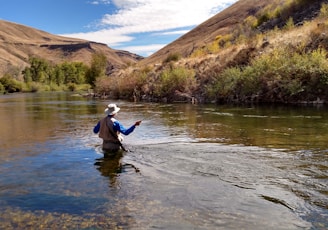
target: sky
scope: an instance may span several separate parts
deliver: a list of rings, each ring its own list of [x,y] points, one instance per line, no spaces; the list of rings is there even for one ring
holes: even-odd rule
[[[0,19],[32,27],[52,34],[88,40],[103,43],[114,49],[125,50],[145,57],[149,56],[221,11],[237,1],[238,0],[1,0],[0,9]]]

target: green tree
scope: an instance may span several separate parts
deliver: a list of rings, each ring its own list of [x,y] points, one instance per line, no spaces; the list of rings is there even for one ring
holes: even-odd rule
[[[29,59],[30,67],[26,67],[23,72],[25,82],[34,81],[34,82],[47,83],[49,84],[51,80],[50,78],[52,69],[51,65],[46,61],[46,60],[34,57],[32,57]]]
[[[29,83],[33,81],[32,77],[32,73],[30,68],[27,67],[22,71],[24,80],[25,83]]]
[[[65,74],[62,68],[61,69],[61,65],[56,65],[54,69],[54,73],[53,71],[54,77],[54,83],[56,83],[59,87],[59,85],[64,84],[65,80]]]
[[[77,62],[73,63],[74,66],[76,71],[75,74],[75,80],[77,84],[82,84],[86,83],[86,74],[88,70],[88,66],[81,62]]]
[[[95,53],[96,54],[93,54],[90,68],[87,72],[86,75],[86,82],[91,85],[94,86],[95,86],[96,79],[100,77],[105,76],[105,73],[107,65],[107,60],[106,56],[102,53]]]
[[[70,63],[64,62],[61,66],[61,68],[64,74],[64,82],[65,84],[70,83],[76,83],[75,78],[75,73],[76,71],[74,65],[73,65]]]

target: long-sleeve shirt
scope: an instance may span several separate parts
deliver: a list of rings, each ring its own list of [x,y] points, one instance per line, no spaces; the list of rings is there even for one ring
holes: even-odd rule
[[[114,131],[117,131],[125,135],[128,135],[133,132],[136,126],[134,125],[130,126],[132,127],[126,128],[117,120],[116,119],[113,123],[113,127]],[[100,128],[100,120],[95,127],[94,126],[93,132],[97,134],[99,132]],[[107,116],[111,118],[113,116]]]

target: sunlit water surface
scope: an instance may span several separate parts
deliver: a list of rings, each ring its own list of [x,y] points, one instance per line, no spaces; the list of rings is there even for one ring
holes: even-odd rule
[[[142,118],[142,124],[130,135],[125,137],[125,145],[130,151],[105,159],[101,150],[101,140],[92,132],[92,128],[103,115],[103,110],[109,102],[89,99],[66,93],[49,93],[45,94],[17,94],[0,96],[0,229],[111,229],[115,228],[134,229],[328,229],[328,108],[298,107],[238,107],[174,104],[133,103],[123,101],[110,101],[118,104],[122,109],[117,117],[126,127]]]

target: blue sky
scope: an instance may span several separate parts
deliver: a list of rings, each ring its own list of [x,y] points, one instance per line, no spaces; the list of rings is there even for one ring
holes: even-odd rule
[[[9,21],[21,24],[45,31],[53,34],[78,38],[104,43],[112,48],[125,50],[146,57],[168,44],[232,4],[238,0],[2,0],[0,7],[0,19]]]

